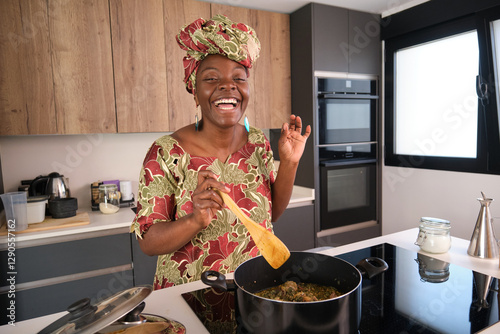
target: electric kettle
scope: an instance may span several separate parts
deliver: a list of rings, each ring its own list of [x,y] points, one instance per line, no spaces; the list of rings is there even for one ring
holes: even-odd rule
[[[57,198],[65,198],[70,197],[70,192],[67,181],[63,176],[56,172],[52,172],[47,176],[40,176],[32,181],[29,188],[29,192],[30,196],[41,195],[48,195],[50,200]]]

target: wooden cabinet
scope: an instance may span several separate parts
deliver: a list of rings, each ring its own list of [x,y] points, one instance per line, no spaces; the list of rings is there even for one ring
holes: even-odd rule
[[[261,56],[252,72],[251,81],[252,98],[247,113],[251,124],[263,128],[276,128],[286,121],[291,112],[289,15],[273,13],[191,0],[152,0],[140,4],[134,0],[85,1],[69,0],[7,0],[0,3],[0,102],[2,121],[0,125],[0,135],[153,132],[174,131],[193,122],[196,109],[193,96],[187,93],[183,84],[184,72],[182,59],[185,54],[177,45],[175,37],[181,27],[200,17],[207,19],[218,13],[224,13],[233,20],[247,23],[255,28],[262,43]]]
[[[48,0],[50,43],[51,48],[55,107],[56,111],[57,133],[64,134],[105,133],[116,133],[116,126],[111,41],[109,10],[108,2],[99,0],[79,1],[55,0]]]
[[[167,111],[167,83],[164,33],[163,0],[153,0],[142,2],[134,0],[111,0],[110,5],[113,58],[113,65],[115,77],[116,115],[117,120],[118,132],[160,132],[169,129],[169,115]]]
[[[164,43],[166,52],[167,69],[168,101],[168,109],[166,105],[164,112],[168,114],[170,123],[168,130],[174,131],[194,122],[197,110],[193,95],[187,92],[184,83],[184,69],[182,60],[185,55],[185,51],[180,48],[177,43],[175,37],[183,26],[190,23],[199,18],[209,19],[211,17],[210,6],[208,2],[190,0],[186,1],[178,0],[165,0],[164,5],[165,39]]]
[[[52,70],[50,53],[48,12],[45,0],[5,0],[0,2],[0,131],[0,135],[43,134],[57,133],[57,125],[55,121],[55,113]]]
[[[250,73],[251,98],[246,111],[250,124],[262,128],[280,128],[283,123],[289,120],[291,112],[291,86],[290,63],[290,30],[289,15],[217,4],[212,4],[212,16],[222,13],[234,21],[243,22],[254,28],[261,43],[261,50],[260,55]]]
[[[84,2],[77,1],[7,0],[0,4],[0,80],[0,111],[2,118],[0,125],[0,135],[90,133],[99,132],[103,133],[116,132],[113,79],[109,23],[109,10],[107,2],[96,0]]]

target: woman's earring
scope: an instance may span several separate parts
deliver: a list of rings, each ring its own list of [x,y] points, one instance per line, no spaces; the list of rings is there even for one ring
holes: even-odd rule
[[[244,121],[244,125],[247,132],[249,132],[250,128],[249,123],[247,116],[245,116]]]
[[[198,110],[198,105],[196,109],[195,120],[195,131],[198,131],[199,125]]]

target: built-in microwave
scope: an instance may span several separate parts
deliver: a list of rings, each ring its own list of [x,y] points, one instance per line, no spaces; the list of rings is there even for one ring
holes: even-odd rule
[[[374,78],[359,79],[331,78],[318,78],[318,134],[319,160],[323,161],[345,159],[369,159],[376,158],[376,137],[378,101],[378,81]]]

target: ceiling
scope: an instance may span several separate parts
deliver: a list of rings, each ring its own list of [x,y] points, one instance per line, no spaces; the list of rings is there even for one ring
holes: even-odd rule
[[[378,14],[384,17],[431,0],[316,0],[312,1],[308,0],[201,0],[204,1],[234,6],[289,14],[311,2],[320,3],[338,7]]]

